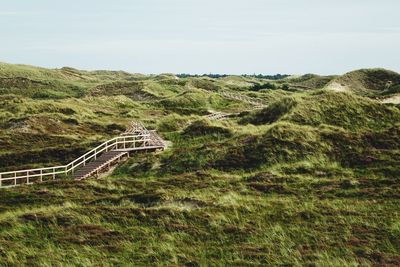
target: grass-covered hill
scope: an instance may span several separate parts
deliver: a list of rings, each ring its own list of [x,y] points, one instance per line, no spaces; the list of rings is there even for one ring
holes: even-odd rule
[[[362,95],[372,97],[379,97],[381,98],[400,93],[400,74],[389,70],[383,69],[364,69],[350,72],[342,76],[337,77],[329,82],[325,87],[326,88],[331,90],[342,91],[350,91]]]
[[[360,70],[345,92],[324,88],[331,83],[349,76],[325,77],[310,75],[272,80],[253,77],[225,76],[219,78],[201,77],[177,77],[173,74],[145,75],[106,71],[84,71],[68,68],[51,70],[28,66],[0,64],[0,171],[65,163],[99,142],[122,132],[131,120],[142,120],[150,129],[155,129],[169,142],[168,150],[155,154],[137,154],[113,171],[96,180],[75,181],[67,179],[47,183],[0,190],[0,265],[55,266],[75,265],[80,266],[162,265],[173,266],[295,266],[299,265],[324,266],[400,266],[400,109],[375,97],[384,97],[380,86],[391,80],[394,87],[396,74],[389,72],[390,78],[370,70]],[[226,97],[224,91],[264,102],[264,108],[255,109],[253,104]],[[236,114],[225,121],[210,121],[203,116],[214,111]],[[365,80],[369,85],[360,89]]]
[[[321,76],[313,74],[304,74],[306,75],[298,76],[290,76],[285,79],[284,79],[291,87],[299,89],[303,89],[307,90],[318,89],[322,88],[328,84],[333,80],[334,80],[336,76]]]

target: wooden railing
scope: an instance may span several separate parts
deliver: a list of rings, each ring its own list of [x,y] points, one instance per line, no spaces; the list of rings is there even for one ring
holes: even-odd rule
[[[215,112],[205,116],[207,118],[211,120],[222,120],[234,115],[236,114],[232,114],[217,112]]]
[[[121,135],[133,135],[143,133],[147,133],[149,132],[143,124],[139,121],[132,121],[129,125],[125,132]]]
[[[47,180],[53,180],[61,176],[65,177],[73,173],[75,169],[81,166],[85,166],[89,161],[94,160],[102,153],[112,150],[119,150],[132,149],[149,146],[149,142],[151,141],[150,134],[147,130],[135,135],[128,135],[116,137],[103,143],[75,160],[66,165],[42,168],[14,171],[4,172],[0,173],[0,187],[16,186],[20,184],[30,184]]]
[[[260,108],[265,106],[265,103],[264,103],[258,99],[243,95],[226,91],[222,91],[218,93],[220,94],[220,95],[227,98],[240,101],[246,103],[253,105],[257,108]]]

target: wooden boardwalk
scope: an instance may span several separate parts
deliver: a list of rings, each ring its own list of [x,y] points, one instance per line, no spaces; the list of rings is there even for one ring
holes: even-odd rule
[[[238,93],[235,93],[227,91],[223,91],[219,92],[219,94],[224,97],[230,99],[239,101],[244,103],[253,105],[253,106],[252,110],[257,109],[261,109],[266,107],[266,104],[260,100],[256,98],[252,98]],[[215,112],[211,111],[211,113],[203,117],[212,120],[224,120],[238,115],[240,113],[231,113]]]
[[[224,120],[234,115],[234,114],[218,112],[213,112],[210,114],[205,116],[205,118],[212,120]]]
[[[128,156],[128,152],[114,151],[113,150],[104,153],[98,158],[95,160],[80,168],[75,172],[73,174],[73,178],[77,180],[81,180],[95,175],[98,176],[101,171],[105,169],[110,169],[113,164],[120,162],[123,158]]]
[[[260,100],[256,98],[254,98],[240,94],[227,91],[223,91],[219,92],[220,95],[226,98],[239,101],[245,103],[253,105],[256,108],[262,108],[266,106],[265,103]]]
[[[66,165],[60,166],[32,169],[4,172],[0,173],[0,187],[9,187],[27,184],[39,183],[55,179],[72,177],[77,180],[80,180],[95,176],[114,165],[120,163],[124,158],[129,157],[130,153],[163,150],[167,147],[164,141],[155,131],[148,131],[140,122],[133,122],[123,134],[105,142],[73,161]]]
[[[0,173],[0,187],[8,187],[26,184],[38,183],[56,179],[73,177],[75,179],[80,180],[99,175],[100,173],[114,165],[120,163],[125,158],[129,157],[130,153],[137,152],[163,150],[167,147],[164,141],[155,131],[148,131],[143,124],[135,121],[130,124],[122,135],[107,141],[78,158],[67,165],[51,167],[5,172]],[[265,107],[265,103],[256,98],[252,98],[241,94],[225,91],[219,92],[219,94],[224,97],[253,105],[255,110],[256,109]],[[224,120],[238,114],[233,114],[218,112],[212,112],[204,117],[213,120]]]

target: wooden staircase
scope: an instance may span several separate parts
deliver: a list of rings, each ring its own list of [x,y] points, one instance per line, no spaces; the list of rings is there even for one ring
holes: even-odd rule
[[[157,131],[149,131],[150,137],[150,142],[149,140],[150,146],[155,147],[163,147],[163,150],[166,146],[165,141],[155,132]]]
[[[73,178],[77,180],[82,180],[93,176],[97,176],[103,171],[112,167],[110,166],[120,163],[123,158],[129,158],[129,152],[140,151],[146,150],[147,151],[154,151],[158,149],[164,149],[165,143],[163,139],[154,131],[147,131],[149,135],[149,140],[145,146],[138,147],[134,147],[116,148],[113,150],[104,153],[99,157],[80,168],[73,174]]]
[[[220,95],[226,98],[234,100],[241,101],[241,102],[253,105],[255,109],[260,109],[265,107],[266,106],[264,102],[259,99],[236,93],[231,92],[227,91],[222,91],[218,93],[220,94]]]
[[[261,109],[266,107],[266,104],[262,101],[256,98],[254,98],[244,95],[227,91],[220,91],[219,94],[223,97],[234,100],[253,105],[252,111],[254,109]],[[211,110],[211,113],[203,117],[211,120],[215,120],[219,121],[227,119],[239,115],[239,113],[233,113],[213,112]]]
[[[105,169],[110,169],[111,165],[115,164],[117,162],[121,162],[121,159],[128,156],[128,152],[113,151],[109,151],[104,153],[99,157],[95,160],[78,169],[77,171],[73,173],[73,178],[77,180],[82,180],[95,175],[98,176],[101,171]]]
[[[119,136],[105,142],[66,165],[42,168],[13,171],[0,173],[0,187],[9,187],[26,184],[39,183],[60,178],[65,178],[72,177],[73,179],[80,180],[95,176],[114,165],[122,162],[122,159],[129,157],[130,153],[163,150],[166,148],[166,144],[162,138],[154,131],[149,131],[139,122],[133,122],[128,128],[126,132]]]
[[[210,120],[216,120],[220,121],[221,120],[225,120],[231,117],[238,115],[238,113],[228,113],[216,112],[212,112],[212,113],[205,116],[205,118],[209,119]]]

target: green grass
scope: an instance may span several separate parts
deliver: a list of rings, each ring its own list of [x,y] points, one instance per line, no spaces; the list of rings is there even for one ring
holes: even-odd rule
[[[256,125],[273,123],[279,120],[288,121],[298,124],[315,126],[326,125],[331,125],[354,131],[366,128],[371,129],[383,129],[392,126],[400,121],[400,113],[397,108],[384,105],[372,100],[349,93],[339,93],[326,90],[319,90],[304,94],[300,94],[296,93],[289,97],[285,97],[273,102],[262,110],[246,113],[242,115],[241,124],[251,123]]]
[[[353,92],[341,93],[318,89],[328,78],[308,75],[300,78],[286,78],[284,83],[315,85],[312,89],[250,91],[252,85],[266,82],[252,78],[233,76],[219,79],[191,78],[177,79],[172,75],[145,76],[119,72],[103,71],[87,72],[68,68],[49,70],[27,66],[0,64],[0,76],[14,78],[17,86],[3,83],[0,87],[0,170],[12,169],[65,163],[103,140],[119,134],[131,120],[140,119],[150,128],[155,129],[168,141],[168,149],[162,153],[136,154],[105,177],[83,181],[61,180],[47,183],[0,190],[0,266],[127,266],[131,265],[210,266],[396,266],[400,264],[400,217],[398,210],[400,203],[400,110]],[[267,103],[267,108],[249,112],[250,105],[223,98],[218,93],[222,89],[261,99]],[[225,121],[210,121],[200,116],[212,110],[242,114]],[[81,94],[55,87],[54,81],[78,87]],[[63,97],[37,98],[33,92],[59,92]],[[45,88],[37,88],[35,81],[20,87],[21,77],[46,84]]]
[[[389,70],[383,69],[360,69],[362,70],[353,71],[346,74],[342,76],[338,76],[325,86],[329,88],[331,86],[331,82],[347,87],[347,90],[355,93],[361,95],[374,98],[392,94],[398,90],[394,89],[400,84],[400,74]]]

